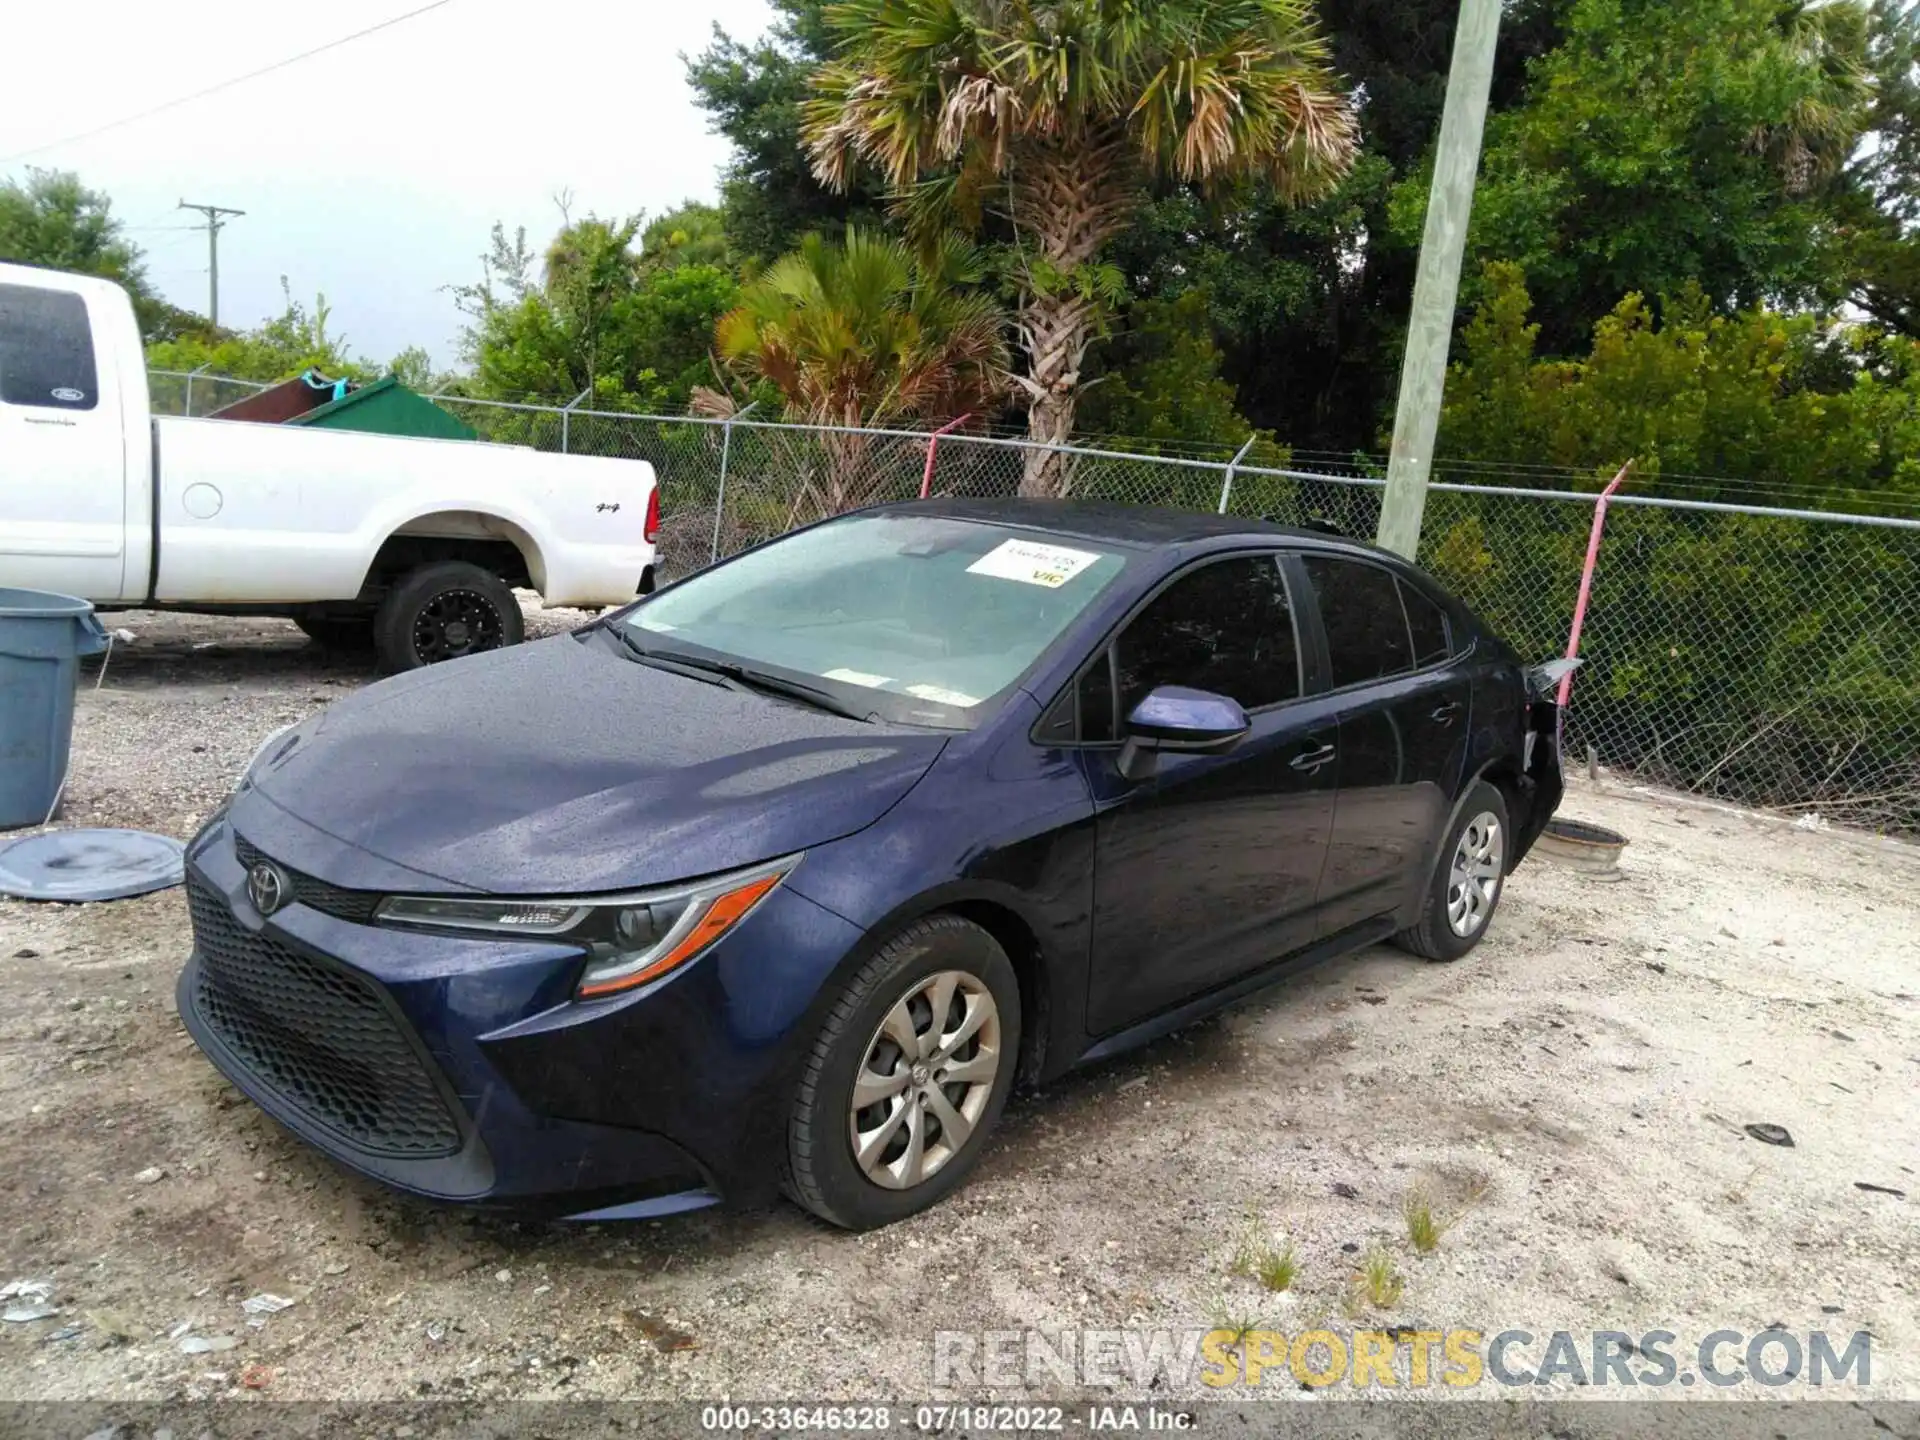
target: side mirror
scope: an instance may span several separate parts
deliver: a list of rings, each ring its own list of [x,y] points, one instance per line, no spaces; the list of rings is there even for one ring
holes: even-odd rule
[[[1240,703],[1221,694],[1178,686],[1160,686],[1144,698],[1127,717],[1123,746],[1118,759],[1119,772],[1129,780],[1145,779],[1153,773],[1160,753],[1221,754],[1232,750],[1249,733],[1250,723]]]

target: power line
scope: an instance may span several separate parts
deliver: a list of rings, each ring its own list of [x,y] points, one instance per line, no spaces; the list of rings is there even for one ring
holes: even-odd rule
[[[81,142],[285,68],[450,4],[454,0],[432,0],[429,3],[361,30],[244,74],[227,79],[136,113],[116,119],[100,126],[0,158],[0,165],[8,165],[68,145]]]

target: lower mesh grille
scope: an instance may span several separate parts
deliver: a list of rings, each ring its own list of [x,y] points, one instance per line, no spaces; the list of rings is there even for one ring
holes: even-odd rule
[[[355,1149],[379,1155],[420,1159],[451,1154],[461,1148],[460,1130],[393,1003],[371,980],[346,967],[307,955],[271,937],[246,931],[218,895],[189,871],[186,887],[200,969],[193,997],[198,1013],[252,1078]]]

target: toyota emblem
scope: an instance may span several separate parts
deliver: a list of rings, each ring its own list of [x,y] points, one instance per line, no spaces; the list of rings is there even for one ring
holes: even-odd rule
[[[247,884],[248,895],[257,911],[263,916],[271,916],[286,902],[288,885],[282,873],[271,863],[262,861],[255,864],[249,872]]]

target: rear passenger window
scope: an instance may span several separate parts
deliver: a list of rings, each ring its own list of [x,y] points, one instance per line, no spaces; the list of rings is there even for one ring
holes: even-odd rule
[[[1339,688],[1401,673],[1414,668],[1408,624],[1394,576],[1374,565],[1324,556],[1307,556],[1303,560],[1317,597],[1329,645],[1332,687]]]
[[[1180,685],[1230,696],[1249,711],[1298,697],[1302,685],[1293,618],[1283,577],[1275,556],[1261,555],[1214,562],[1179,579],[1137,616],[1115,642],[1121,715],[1128,715],[1151,690],[1163,685]]]
[[[1446,618],[1440,607],[1404,579],[1399,579],[1399,586],[1407,617],[1412,643],[1415,668],[1422,668],[1444,661],[1450,653]]]
[[[96,367],[85,302],[78,294],[0,283],[0,403],[64,410],[92,410],[98,402]]]

